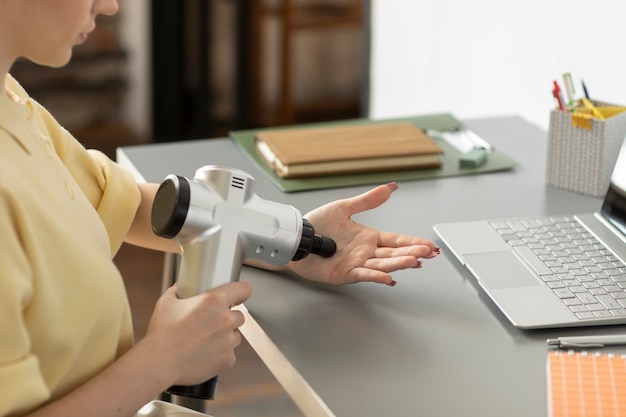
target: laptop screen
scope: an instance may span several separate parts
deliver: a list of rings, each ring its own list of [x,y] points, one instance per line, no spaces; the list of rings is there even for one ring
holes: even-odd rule
[[[626,142],[622,146],[621,150],[616,162],[611,178],[608,191],[601,208],[601,215],[606,219],[623,234],[626,235],[626,146]]]

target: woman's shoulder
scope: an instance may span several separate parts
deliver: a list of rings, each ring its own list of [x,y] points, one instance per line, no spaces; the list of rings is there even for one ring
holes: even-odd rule
[[[29,96],[25,89],[21,85],[10,73],[5,76],[5,88],[12,94],[23,99],[29,98]]]

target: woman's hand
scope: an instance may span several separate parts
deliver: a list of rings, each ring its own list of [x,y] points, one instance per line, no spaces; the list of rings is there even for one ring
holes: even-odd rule
[[[139,344],[152,343],[152,350],[165,355],[161,360],[161,366],[173,376],[172,384],[185,385],[192,385],[204,382],[235,363],[234,349],[239,345],[241,338],[238,328],[244,323],[242,312],[230,310],[232,306],[243,303],[251,294],[251,286],[243,281],[227,284],[186,299],[179,299],[176,295],[176,286],[169,288],[158,300],[145,337]]]
[[[418,268],[422,266],[421,258],[429,259],[438,255],[441,251],[431,241],[407,235],[377,230],[352,221],[352,215],[375,208],[386,202],[398,186],[396,182],[382,185],[355,197],[334,201],[311,211],[304,216],[313,224],[316,233],[332,238],[337,243],[337,251],[331,258],[325,258],[315,255],[310,255],[301,260],[289,263],[286,268],[303,278],[314,281],[332,285],[340,285],[366,281],[386,284],[392,286],[396,284],[389,273],[397,270],[409,268]]]

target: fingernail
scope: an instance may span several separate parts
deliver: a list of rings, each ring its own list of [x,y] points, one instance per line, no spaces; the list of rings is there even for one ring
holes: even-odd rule
[[[395,280],[393,280],[388,284],[387,285],[391,287],[395,287],[397,283]]]
[[[390,189],[392,192],[398,189],[399,187],[397,183],[398,182],[390,182],[392,183],[388,183],[387,185]]]
[[[441,249],[437,247],[429,254],[429,256],[430,258],[438,256],[440,253],[441,255]]]

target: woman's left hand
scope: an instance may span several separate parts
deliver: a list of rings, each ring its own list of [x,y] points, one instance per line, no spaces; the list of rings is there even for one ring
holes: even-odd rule
[[[357,196],[332,202],[315,209],[303,216],[310,221],[318,234],[332,238],[337,243],[337,251],[332,257],[326,258],[311,254],[302,260],[290,262],[285,268],[305,279],[331,285],[341,285],[360,282],[373,282],[386,284],[392,286],[396,284],[389,273],[402,269],[422,267],[422,258],[428,259],[436,257],[440,252],[433,242],[413,236],[376,230],[351,220],[354,214],[373,209],[386,202],[398,187],[396,182],[379,186],[367,192]]]

